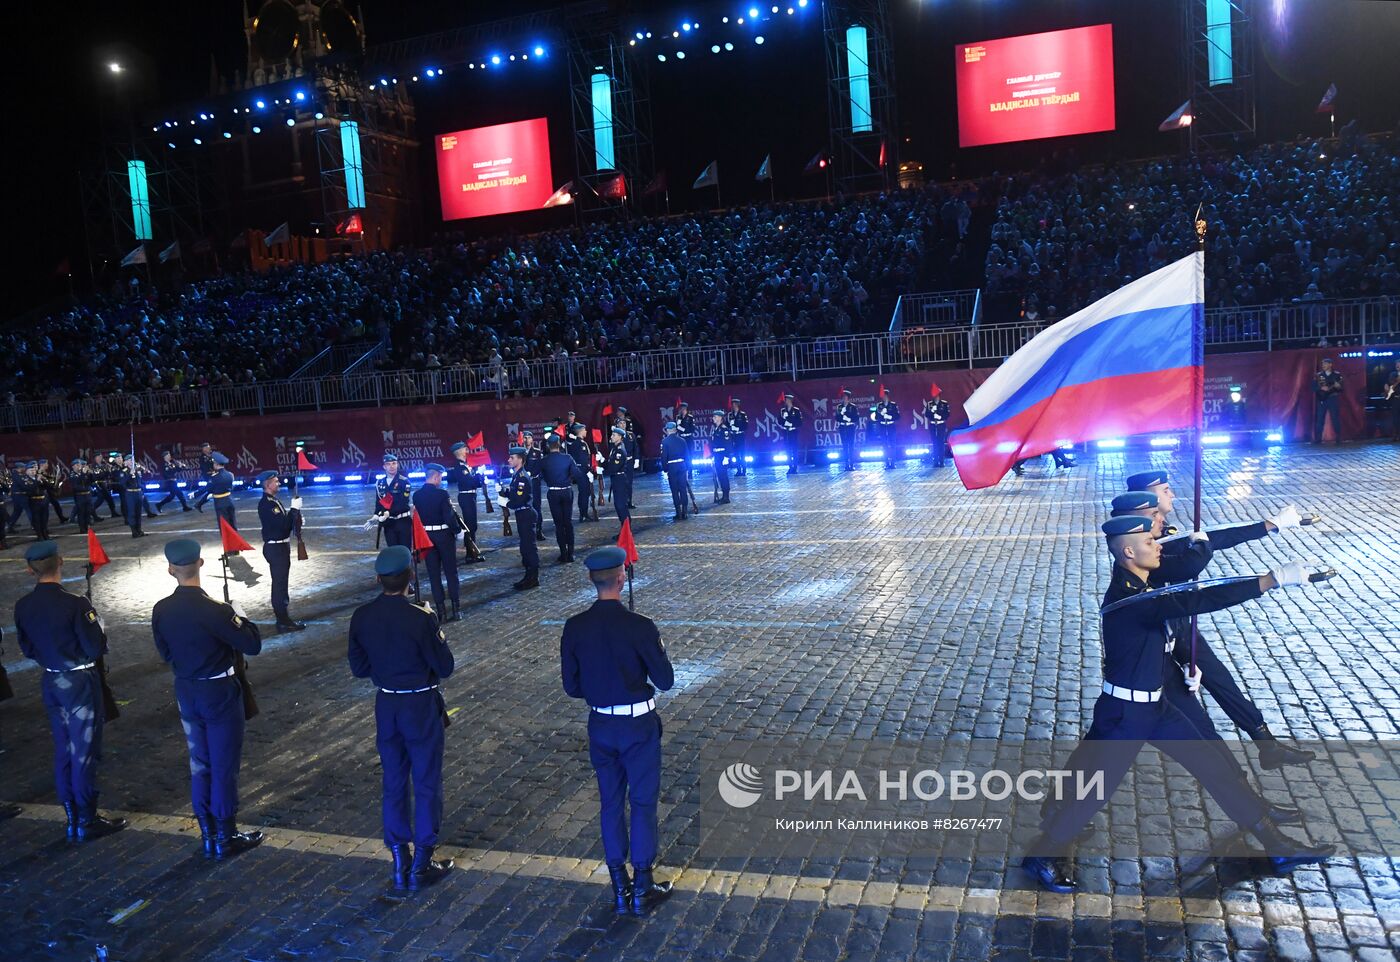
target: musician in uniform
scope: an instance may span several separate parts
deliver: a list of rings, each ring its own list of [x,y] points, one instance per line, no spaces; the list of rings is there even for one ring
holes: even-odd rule
[[[580,423],[574,423],[565,444],[565,452],[573,459],[580,472],[576,483],[579,508],[579,522],[589,522],[589,506],[593,498],[593,484],[595,469],[593,453],[587,438],[587,427]]]
[[[425,556],[435,610],[439,619],[454,622],[460,620],[460,602],[459,579],[455,551],[456,533],[466,527],[453,508],[451,496],[443,487],[443,480],[448,470],[439,463],[427,463],[425,483],[413,493],[412,502],[420,521],[433,544]],[[444,619],[445,600],[450,600],[452,613]],[[442,583],[446,575],[446,594]]]
[[[632,466],[634,474],[645,473],[642,455],[644,440],[644,433],[640,424],[628,411],[627,407],[619,406],[618,411],[619,418],[626,431],[626,440],[631,449],[633,460]],[[629,508],[635,508],[635,504],[629,504]]]
[[[1330,417],[1337,445],[1341,442],[1340,400],[1343,387],[1343,376],[1333,368],[1333,358],[1324,358],[1321,363],[1321,370],[1314,375],[1313,388],[1316,400],[1313,442],[1319,444],[1323,442],[1327,419]]]
[[[950,408],[936,384],[931,390],[933,395],[923,402],[923,415],[926,421],[929,434],[930,451],[935,469],[945,466]]]
[[[8,528],[12,534],[21,515],[25,515],[37,537],[40,528],[36,521],[34,500],[37,494],[37,481],[35,476],[37,463],[21,461],[16,463],[12,484],[12,509],[8,522]],[[47,540],[42,537],[37,540]]]
[[[895,456],[897,452],[897,443],[896,434],[901,413],[896,402],[888,396],[886,389],[882,386],[879,393],[879,400],[870,413],[870,419],[874,427],[874,433],[880,444],[885,468],[890,469],[895,466]]]
[[[630,518],[630,500],[632,492],[632,460],[626,440],[626,429],[620,425],[614,425],[611,430],[611,443],[603,470],[610,479],[610,488],[612,500],[620,523]]]
[[[170,575],[178,582],[173,593],[155,604],[152,621],[155,650],[172,668],[175,698],[190,757],[192,803],[206,857],[222,860],[251,849],[263,841],[262,831],[241,832],[237,827],[238,781],[246,722],[241,666],[244,656],[259,654],[262,644],[258,628],[238,607],[214,600],[201,588],[200,571],[203,565],[198,541],[177,538],[164,547]]]
[[[123,453],[118,451],[111,451],[108,456],[108,470],[106,480],[106,487],[110,498],[114,501],[118,508],[114,516],[118,517],[125,521],[126,517],[126,511],[125,486],[123,478]]]
[[[39,467],[38,472],[44,492],[46,505],[51,508],[58,518],[60,524],[66,524],[69,519],[64,515],[59,497],[59,493],[64,479],[59,472],[59,465],[51,465],[47,458],[41,458],[38,463]]]
[[[191,508],[179,483],[179,475],[189,467],[184,462],[175,460],[171,450],[167,449],[163,453],[163,458],[160,470],[165,483],[166,495],[156,506],[158,512],[167,504],[173,500],[179,499],[183,511],[189,512]]]
[[[455,483],[457,488],[457,499],[466,533],[464,540],[467,561],[484,563],[485,559],[479,550],[475,550],[478,523],[476,490],[486,490],[487,484],[486,478],[466,461],[469,453],[466,443],[459,441],[452,445],[451,452],[455,460],[444,476],[445,483]]]
[[[562,444],[558,436],[551,436],[547,442],[548,452],[542,460],[540,469],[547,500],[560,553],[558,564],[571,563],[574,559],[575,535],[572,511],[575,485],[585,476],[569,454],[564,453]]]
[[[74,518],[81,534],[85,534],[96,523],[94,498],[95,480],[93,473],[84,459],[75,457],[71,462],[69,476],[73,492],[74,510]]]
[[[120,472],[118,476],[122,486],[126,523],[131,529],[133,539],[146,536],[142,528],[143,509],[146,504],[141,476],[143,471],[141,464],[131,455],[126,455],[120,459]]]
[[[688,502],[686,477],[689,446],[679,435],[677,421],[668,421],[664,426],[664,434],[661,450],[661,459],[662,467],[666,475],[675,511],[673,520],[685,520],[688,516],[687,512]]]
[[[1270,804],[1260,797],[1218,751],[1200,750],[1203,734],[1162,694],[1165,671],[1178,669],[1162,654],[1171,647],[1167,626],[1172,620],[1221,610],[1252,600],[1277,587],[1307,583],[1308,574],[1301,562],[1290,562],[1278,571],[1233,583],[1204,587],[1189,593],[1150,594],[1149,580],[1161,564],[1162,546],[1152,535],[1152,521],[1142,516],[1111,517],[1102,527],[1115,563],[1103,606],[1137,595],[1148,594],[1144,600],[1117,608],[1102,618],[1103,687],[1094,708],[1093,722],[1076,754],[1080,756],[1079,778],[1095,771],[1102,778],[1103,792],[1066,800],[1051,810],[1021,865],[1046,888],[1058,892],[1073,892],[1077,887],[1069,868],[1060,860],[1075,836],[1111,798],[1145,742],[1150,742],[1196,776],[1224,811],[1238,826],[1263,842],[1276,872],[1329,858],[1333,849],[1300,841],[1283,834],[1270,814]]]
[[[513,512],[516,519],[522,565],[525,569],[525,576],[511,586],[516,590],[525,590],[538,587],[539,554],[534,533],[536,527],[535,508],[532,496],[534,485],[524,466],[528,450],[522,446],[515,446],[510,449],[508,460],[511,475],[505,487],[498,490],[498,504],[507,511]]]
[[[730,397],[730,409],[726,418],[728,424],[735,433],[735,444],[732,460],[736,467],[735,476],[745,476],[747,472],[747,458],[746,451],[749,421],[747,413],[742,410],[740,398]]]
[[[535,509],[535,523],[534,536],[536,541],[544,541],[542,529],[543,497],[543,484],[541,470],[544,454],[537,444],[531,431],[524,431],[523,436],[525,451],[524,469],[532,482],[532,504]]]
[[[396,454],[386,453],[383,460],[384,476],[377,481],[375,513],[366,523],[371,528],[375,522],[380,524],[385,544],[412,547],[412,532],[410,494],[411,490],[409,483],[400,470],[400,464]]]
[[[855,404],[851,402],[852,392],[844,387],[841,391],[841,400],[835,408],[835,418],[841,445],[844,470],[849,472],[856,470],[857,452],[856,447],[859,417],[859,410]]]
[[[193,500],[193,505],[198,511],[202,512],[204,504],[211,494],[208,488],[208,483],[219,470],[219,466],[213,456],[213,449],[210,443],[206,441],[201,444],[201,452],[197,460],[198,474],[206,483],[196,494]]]
[[[271,605],[275,614],[276,626],[284,631],[297,631],[306,628],[305,624],[294,620],[289,613],[289,582],[292,540],[298,535],[302,519],[301,515],[302,499],[294,494],[289,509],[284,508],[278,497],[281,481],[276,471],[268,470],[259,474],[256,479],[263,491],[258,506],[264,557],[269,566],[271,577]]]
[[[783,405],[778,412],[778,427],[787,460],[787,475],[795,475],[798,471],[798,463],[800,456],[800,430],[804,420],[804,412],[794,405],[795,395],[785,394]]]
[[[215,472],[210,478],[205,491],[213,501],[217,525],[219,521],[227,521],[230,527],[237,530],[237,526],[233,500],[234,478],[231,472],[227,470],[228,457],[221,452],[215,451],[211,456],[215,466]]]
[[[682,401],[677,406],[676,418],[677,434],[685,444],[687,449],[686,462],[686,477],[688,481],[693,475],[691,459],[695,439],[697,435],[695,418],[690,412],[688,402]]]
[[[668,690],[674,685],[674,672],[654,621],[626,609],[620,600],[625,581],[626,552],[614,545],[592,552],[585,563],[598,598],[590,608],[567,619],[561,638],[562,687],[570,697],[583,699],[589,707],[588,729],[589,755],[599,785],[601,834],[617,912],[643,915],[670,892],[671,882],[656,882],[652,870],[657,853],[657,805],[660,785],[662,728],[653,696],[657,690]],[[627,868],[629,856],[636,876],[629,878]]]
[[[119,518],[124,515],[114,498],[110,485],[113,472],[105,452],[95,452],[90,466],[93,477],[92,489],[95,501],[94,508],[94,521],[98,520],[95,508],[105,505],[109,511],[109,518]]]
[[[711,445],[712,465],[719,495],[716,499],[717,504],[730,504],[730,489],[729,464],[734,460],[733,453],[738,447],[736,429],[726,420],[725,413],[717,408],[712,414],[712,428]]]
[[[21,651],[43,669],[40,686],[54,744],[54,771],[56,792],[66,815],[68,840],[78,842],[99,838],[125,828],[126,820],[106,818],[97,812],[98,790],[97,778],[101,755],[103,728],[106,717],[102,689],[101,660],[108,650],[103,623],[88,599],[62,587],[62,559],[55,541],[45,540],[31,545],[24,554],[28,569],[36,579],[35,588],[16,603],[14,613]]]
[[[381,549],[373,566],[383,593],[354,611],[349,626],[348,663],[355,678],[370,678],[377,689],[375,703],[376,739],[382,767],[382,809],[384,840],[393,858],[392,880],[396,888],[420,889],[441,880],[453,867],[453,861],[432,858],[441,832],[444,734],[448,719],[439,686],[455,669],[454,659],[434,614],[409,600],[412,560],[409,548],[399,545]]]

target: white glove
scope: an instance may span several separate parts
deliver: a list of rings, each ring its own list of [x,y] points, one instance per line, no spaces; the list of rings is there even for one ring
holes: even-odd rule
[[[1194,673],[1188,668],[1186,672],[1185,682],[1188,690],[1194,693],[1199,690],[1202,680],[1202,673],[1198,664],[1195,668]]]
[[[600,478],[603,477],[603,469],[600,467],[594,469],[595,474]]]
[[[243,609],[241,605],[235,602],[230,602],[230,606],[235,614],[240,618],[245,621],[249,620],[245,610]]]
[[[1268,520],[1280,531],[1298,527],[1301,523],[1301,515],[1293,504],[1289,504],[1274,517]]]
[[[1310,572],[1303,561],[1291,561],[1284,564],[1280,569],[1276,569],[1271,572],[1272,576],[1280,587],[1307,584]]]
[[[292,498],[290,506],[291,510],[300,510],[302,507],[302,498],[298,496],[293,498]]]
[[[498,505],[503,508],[508,508],[509,500],[506,496],[502,495],[498,495],[497,500]]]
[[[1192,531],[1189,536],[1189,540],[1196,542],[1209,542],[1209,536],[1207,532],[1203,531]]]
[[[641,459],[635,459],[633,464],[634,470],[640,470],[641,463]]]
[[[377,515],[372,515],[366,520],[362,526],[362,530],[367,531],[372,530],[377,525],[381,523],[381,518]]]

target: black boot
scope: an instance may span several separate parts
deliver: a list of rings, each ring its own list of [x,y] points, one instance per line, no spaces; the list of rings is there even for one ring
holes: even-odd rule
[[[77,822],[75,839],[80,842],[92,840],[113,834],[127,827],[128,822],[124,819],[108,819],[93,811],[85,816],[79,813]]]
[[[1278,825],[1302,823],[1303,818],[1302,813],[1297,809],[1281,805],[1270,805],[1268,812],[1268,818]]]
[[[303,623],[296,621],[289,614],[284,614],[277,619],[276,623],[276,627],[282,631],[297,631],[304,630],[307,626]]]
[[[0,804],[0,822],[23,814],[23,806],[6,804]]]
[[[636,867],[631,899],[632,914],[640,916],[646,915],[651,909],[669,896],[672,888],[672,883],[668,881],[659,883],[654,880],[652,867]]]
[[[454,866],[453,861],[449,859],[438,861],[432,858],[434,849],[430,846],[420,846],[414,854],[408,881],[408,887],[415,890],[430,886],[441,880]]]
[[[203,855],[207,859],[215,858],[215,845],[216,831],[215,820],[210,816],[197,816],[197,822],[200,830]]]
[[[1315,758],[1315,754],[1309,751],[1293,748],[1278,742],[1265,723],[1249,733],[1258,744],[1261,767],[1267,770],[1275,770],[1286,765],[1305,764]]]
[[[537,568],[527,569],[525,577],[520,581],[512,586],[517,590],[526,590],[539,587],[538,572]]]
[[[1063,859],[1053,857],[1030,855],[1022,859],[1022,868],[1035,879],[1044,888],[1052,892],[1069,893],[1077,891],[1077,884],[1069,867]]]
[[[615,902],[615,913],[621,915],[629,913],[632,894],[632,881],[628,874],[626,864],[614,866],[608,865]]]
[[[66,802],[62,804],[66,815],[66,838],[70,841],[76,840],[77,835],[78,813],[76,803],[70,802]]]
[[[1281,832],[1274,820],[1267,816],[1250,830],[1263,845],[1275,871],[1279,873],[1286,873],[1299,866],[1321,862],[1334,854],[1333,846],[1315,845],[1288,837]]]
[[[449,622],[456,622],[461,620],[460,608],[458,603],[454,602],[451,607],[451,615],[445,620]]]
[[[217,828],[214,844],[214,856],[218,861],[230,858],[256,847],[262,843],[264,836],[261,831],[238,832],[235,818],[215,820]]]
[[[411,868],[412,856],[410,846],[406,844],[389,846],[393,860],[392,879],[395,888],[401,890],[408,887]]]

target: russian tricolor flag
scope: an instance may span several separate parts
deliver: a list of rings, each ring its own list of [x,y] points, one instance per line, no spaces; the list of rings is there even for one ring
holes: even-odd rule
[[[1157,431],[1196,428],[1200,426],[1203,370],[1204,254],[1198,252],[1133,282],[1041,332],[1002,364],[964,404],[970,425],[949,436],[955,463],[966,489],[994,486],[1018,460],[1050,452],[1066,440],[1080,442]]]

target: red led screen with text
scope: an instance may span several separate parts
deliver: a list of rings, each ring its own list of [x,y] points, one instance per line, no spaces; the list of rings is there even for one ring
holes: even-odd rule
[[[553,192],[547,119],[539,118],[442,134],[436,136],[436,152],[443,220],[452,220],[500,214],[541,208]]]
[[[1112,35],[1111,25],[1107,24],[961,45],[955,47],[955,60],[960,146],[967,147],[1114,130],[1115,124]]]

